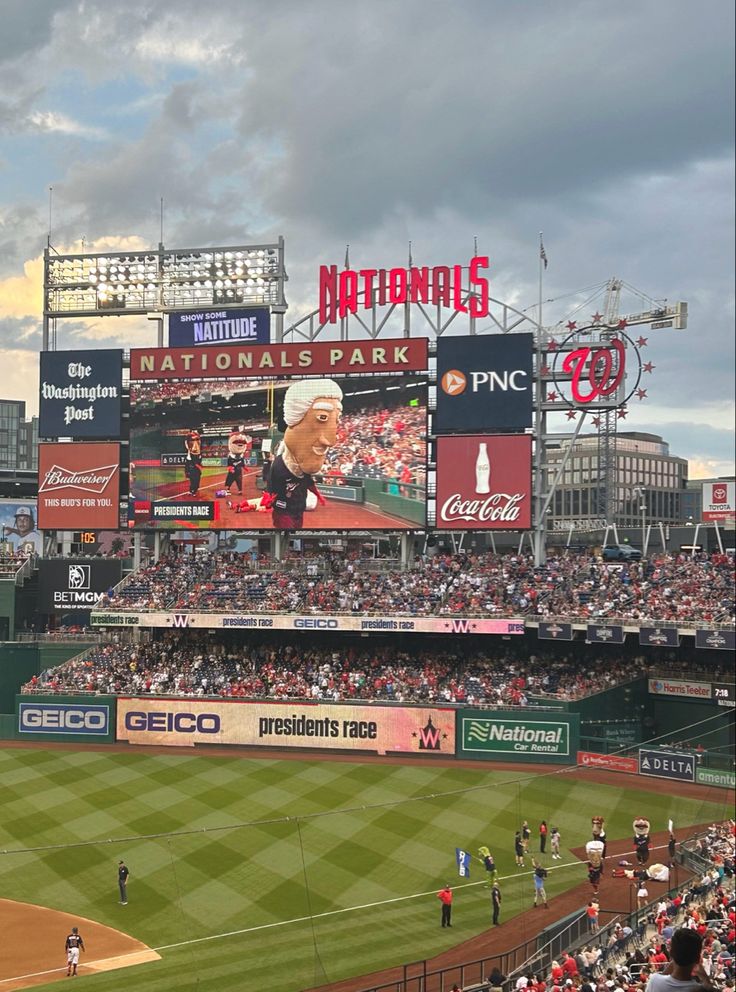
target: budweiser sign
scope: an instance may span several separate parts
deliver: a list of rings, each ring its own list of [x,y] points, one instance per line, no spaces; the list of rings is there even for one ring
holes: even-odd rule
[[[115,443],[48,443],[39,445],[38,525],[40,529],[78,530],[83,529],[117,529],[119,525],[120,479],[120,445]]]
[[[38,493],[49,492],[68,487],[74,487],[80,490],[92,493],[103,493],[118,470],[120,465],[116,464],[92,469],[82,472],[71,470],[58,465],[53,465],[46,473],[38,489]]]
[[[526,435],[484,435],[459,437],[451,436],[439,438],[437,442],[437,472],[436,525],[438,529],[523,530],[531,528],[531,438]]]

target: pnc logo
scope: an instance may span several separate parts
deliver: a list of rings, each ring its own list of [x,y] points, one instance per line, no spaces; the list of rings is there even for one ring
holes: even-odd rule
[[[451,396],[460,395],[465,391],[467,384],[467,379],[464,373],[455,369],[450,369],[442,376],[441,383],[441,388],[447,395]]]

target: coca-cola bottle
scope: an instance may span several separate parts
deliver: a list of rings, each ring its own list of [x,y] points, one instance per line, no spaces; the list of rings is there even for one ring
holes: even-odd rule
[[[481,442],[479,445],[479,449],[475,467],[476,479],[476,486],[475,491],[477,495],[490,494],[490,463],[487,448],[487,443]]]

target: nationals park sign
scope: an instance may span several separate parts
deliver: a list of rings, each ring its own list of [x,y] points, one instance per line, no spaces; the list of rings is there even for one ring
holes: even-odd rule
[[[516,762],[540,761],[574,765],[578,748],[580,714],[569,713],[551,718],[538,714],[520,715],[519,711],[491,712],[484,710],[460,710],[457,719],[457,757],[481,760],[504,760]]]
[[[307,344],[199,346],[191,348],[132,349],[130,359],[130,377],[133,382],[143,380],[241,378],[281,375],[328,375],[340,373],[426,371],[428,366],[428,340],[424,338],[390,339],[379,342],[314,342]]]

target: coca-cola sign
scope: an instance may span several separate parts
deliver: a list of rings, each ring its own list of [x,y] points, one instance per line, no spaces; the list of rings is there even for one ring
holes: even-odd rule
[[[443,437],[437,439],[437,459],[436,528],[448,530],[528,530],[531,526],[531,437],[527,435],[496,435],[468,437]]]
[[[119,521],[120,481],[120,445],[113,443],[80,443],[54,444],[39,444],[38,525],[40,529],[60,529],[65,530],[117,528]]]

